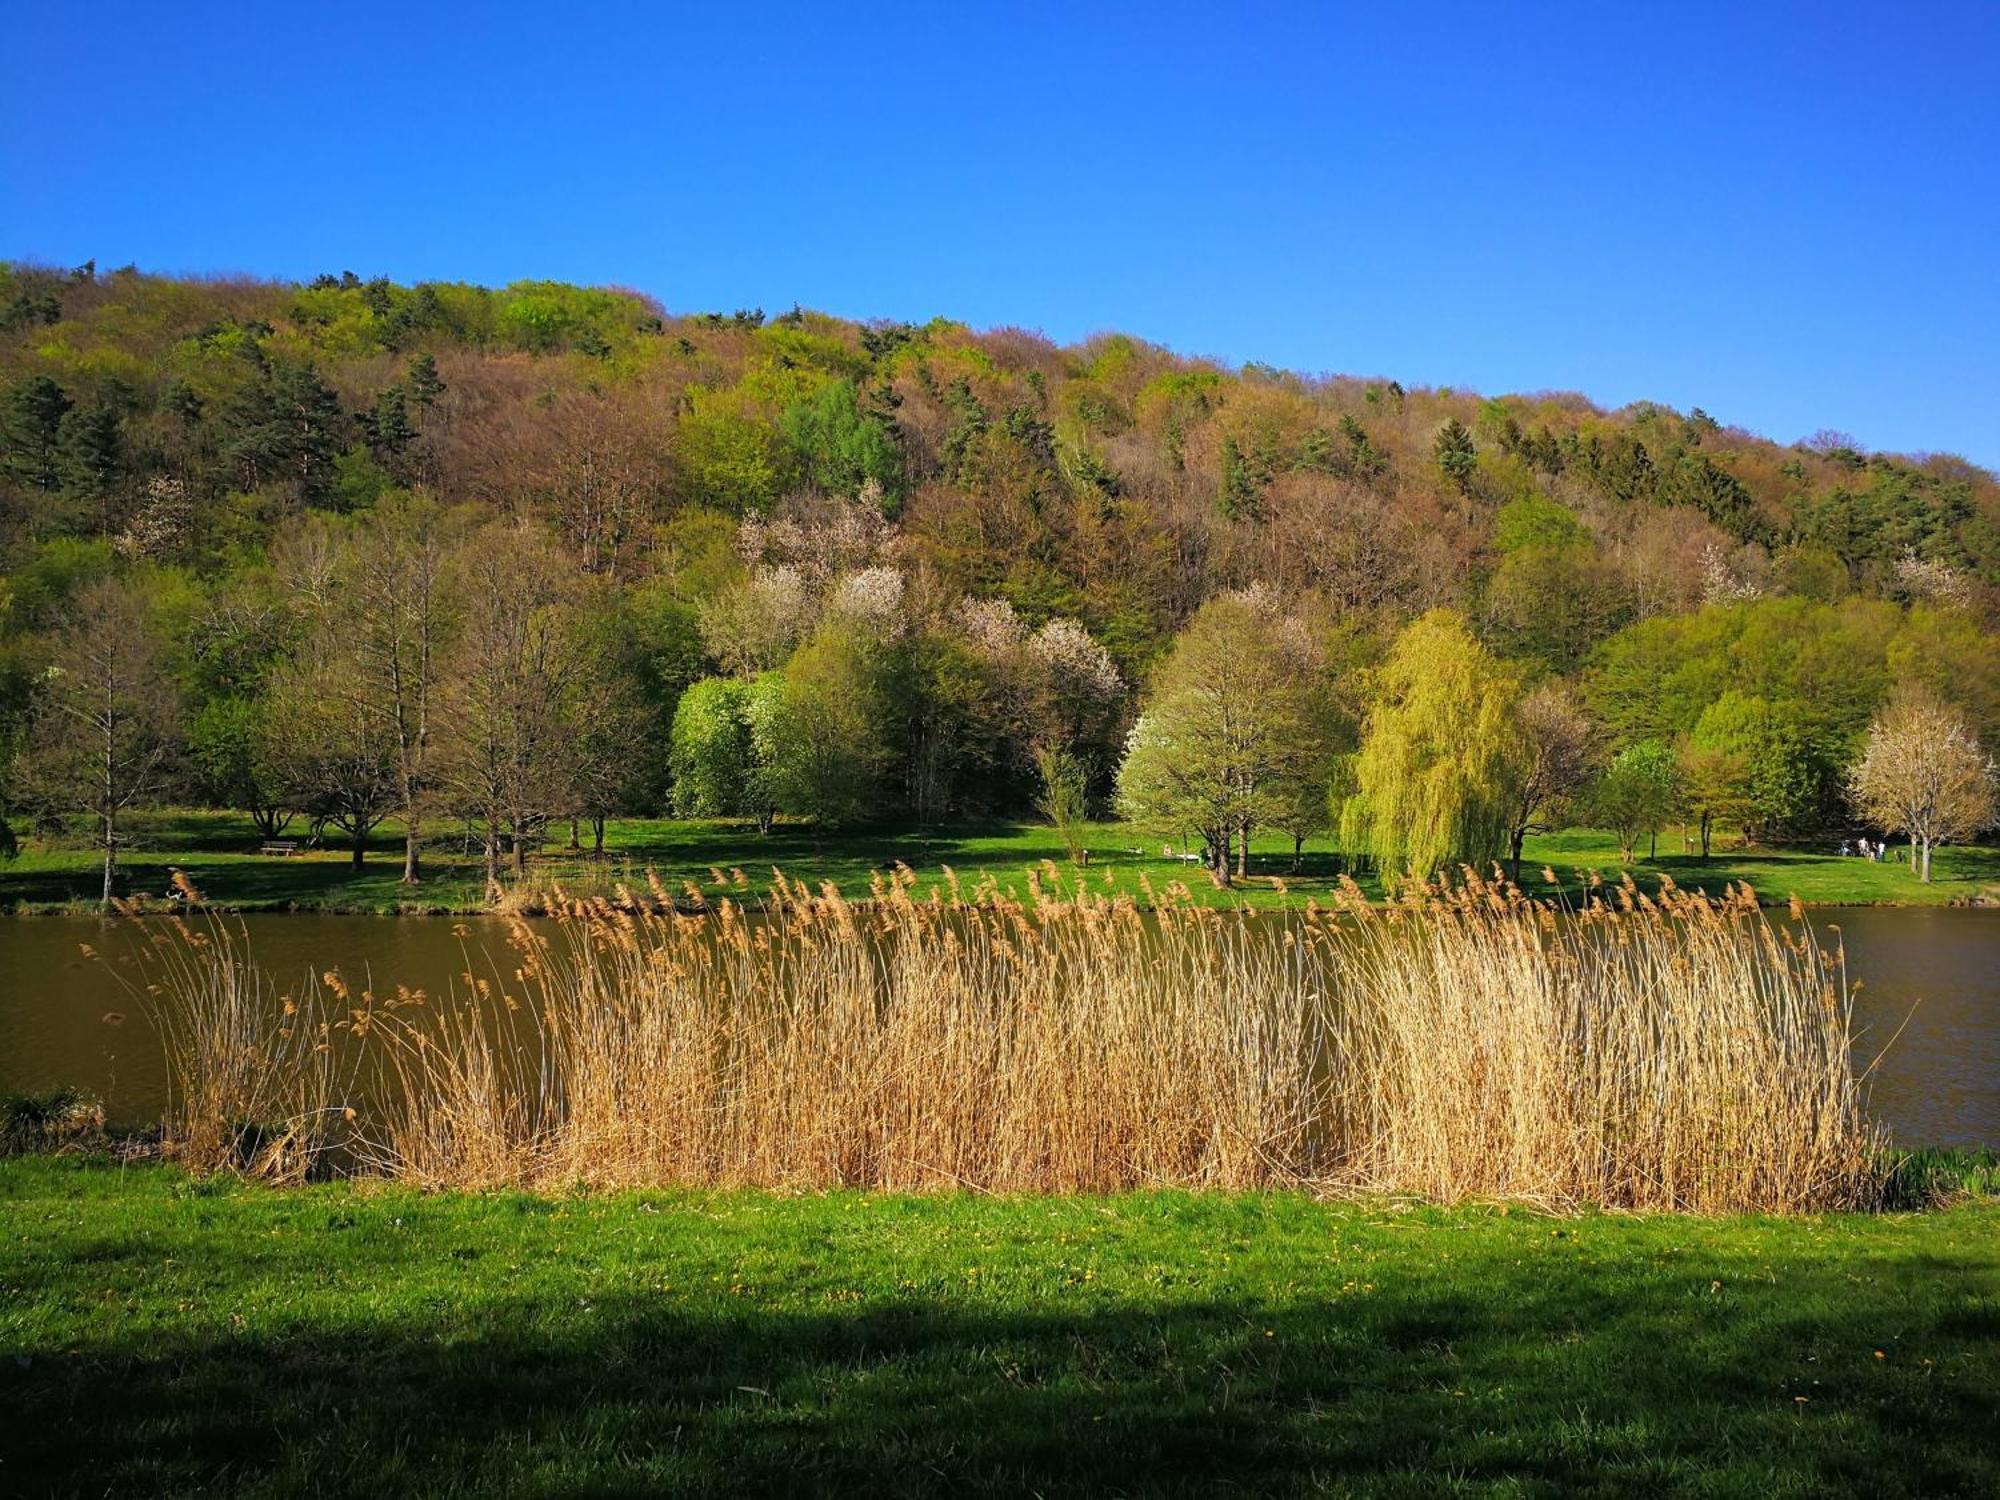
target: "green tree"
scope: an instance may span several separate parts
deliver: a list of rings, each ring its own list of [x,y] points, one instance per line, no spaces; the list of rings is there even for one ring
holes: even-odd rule
[[[1507,501],[1495,515],[1495,546],[1504,554],[1529,548],[1565,549],[1590,543],[1590,534],[1573,512],[1539,493]]]
[[[1815,712],[1799,700],[1765,698],[1733,691],[1723,694],[1699,719],[1690,742],[1718,756],[1703,789],[1713,805],[1712,816],[1735,820],[1751,842],[1765,842],[1808,831],[1817,826],[1827,812],[1837,784],[1837,758],[1830,752],[1828,740],[1815,724]]]
[[[844,631],[826,627],[796,653],[780,675],[781,691],[753,694],[750,707],[752,743],[771,805],[782,812],[806,818],[823,827],[836,828],[867,820],[878,811],[878,794],[888,760],[885,706],[875,648]]]
[[[58,436],[58,463],[65,491],[73,498],[97,506],[100,528],[110,529],[110,501],[125,464],[124,442],[119,412],[108,402],[98,401],[72,407],[62,418]]]
[[[404,382],[410,401],[420,408],[427,409],[434,405],[447,388],[438,371],[435,359],[430,353],[421,353],[410,359]]]
[[[790,478],[789,452],[778,431],[747,394],[736,390],[716,391],[698,390],[690,394],[690,406],[680,419],[675,432],[675,452],[696,502],[738,515],[759,513],[769,508]]]
[[[673,781],[672,807],[679,817],[729,817],[748,812],[754,760],[749,718],[750,683],[740,678],[711,677],[692,683],[681,696],[672,723],[670,764]]]
[[[1089,811],[1088,770],[1078,758],[1061,750],[1038,747],[1034,756],[1042,788],[1036,798],[1036,809],[1056,831],[1072,863],[1081,863],[1086,859],[1085,832]]]
[[[62,423],[74,403],[60,385],[45,374],[23,378],[8,389],[0,415],[0,457],[4,457],[4,470],[25,484],[44,490],[56,490],[62,481],[59,441]]]
[[[1217,504],[1222,517],[1231,520],[1253,520],[1262,514],[1262,489],[1266,477],[1254,457],[1245,455],[1233,436],[1224,436],[1220,457],[1220,473]]]
[[[1450,417],[1438,431],[1433,442],[1433,458],[1440,471],[1460,493],[1469,490],[1472,479],[1477,470],[1477,456],[1471,434],[1456,417]]]
[[[1566,677],[1578,669],[1589,652],[1632,620],[1636,608],[1622,573],[1587,543],[1558,546],[1529,544],[1506,553],[1488,582],[1484,602],[1484,624],[1488,638],[1507,655],[1531,659]]]
[[[1222,885],[1231,882],[1230,854],[1236,848],[1238,874],[1245,873],[1249,836],[1255,827],[1272,821],[1282,789],[1318,758],[1305,711],[1305,680],[1280,648],[1269,601],[1238,595],[1211,600],[1195,616],[1157,672],[1144,710],[1130,734],[1118,781],[1119,804],[1133,820],[1201,837],[1210,872]]]
[[[279,838],[295,816],[285,800],[285,772],[273,760],[267,705],[259,699],[231,696],[208,700],[192,716],[188,725],[188,749],[204,793],[215,801],[248,813],[262,838]]]
[[[1639,836],[1645,835],[1653,841],[1652,855],[1657,853],[1657,830],[1674,816],[1680,805],[1679,773],[1673,749],[1662,741],[1650,740],[1631,744],[1617,754],[1601,775],[1591,797],[1595,816],[1616,834],[1623,860],[1631,863]]]
[[[1423,877],[1457,862],[1478,866],[1496,861],[1504,851],[1521,773],[1515,749],[1514,707],[1519,693],[1518,678],[1478,644],[1455,611],[1432,610],[1405,628],[1375,676],[1376,699],[1366,718],[1360,748],[1353,764],[1354,791],[1341,810],[1341,832],[1349,846],[1372,856],[1386,876],[1408,871]]]
[[[823,492],[843,496],[855,496],[869,480],[880,486],[885,496],[893,500],[901,485],[901,455],[892,432],[879,418],[861,409],[856,388],[849,380],[831,380],[811,396],[785,408],[778,425],[795,456],[798,472],[807,484]]]
[[[323,500],[333,478],[334,458],[344,449],[348,422],[334,391],[310,362],[278,362],[228,400],[223,413],[223,457],[236,466],[246,489],[270,482],[287,483],[301,502],[315,505]]]

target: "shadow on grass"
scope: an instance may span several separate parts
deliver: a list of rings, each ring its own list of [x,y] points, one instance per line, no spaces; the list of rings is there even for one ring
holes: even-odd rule
[[[1451,1487],[1614,1494],[1695,1487],[1732,1493],[1992,1494],[1991,1386],[1917,1365],[1917,1351],[2000,1336],[1994,1309],[1971,1302],[1927,1325],[1877,1282],[1842,1289],[1839,1318],[1787,1310],[1793,1293],[1776,1283],[1703,1293],[1684,1274],[1613,1284],[1572,1277],[1558,1286],[1494,1262],[1487,1296],[1406,1275],[1362,1296],[1267,1303],[1257,1298],[1010,1313],[920,1298],[811,1312],[778,1312],[719,1296],[697,1311],[668,1293],[495,1299],[387,1317],[358,1302],[324,1321],[251,1333],[150,1334],[68,1348],[24,1348],[0,1370],[5,1486],[13,1493],[746,1493],[1118,1492],[1301,1491],[1339,1484],[1363,1492],[1432,1494]],[[101,1263],[65,1274],[78,1297],[113,1276]],[[1893,1365],[1868,1352],[1897,1335]],[[452,1251],[472,1271],[485,1251]]]

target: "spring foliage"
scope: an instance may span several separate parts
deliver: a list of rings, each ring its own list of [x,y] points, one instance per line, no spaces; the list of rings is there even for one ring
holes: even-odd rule
[[[1375,675],[1376,694],[1353,767],[1354,790],[1342,810],[1342,833],[1349,846],[1372,855],[1386,874],[1427,874],[1462,863],[1483,869],[1508,850],[1512,810],[1524,772],[1517,752],[1513,709],[1519,689],[1516,676],[1480,645],[1457,614],[1439,609],[1422,616],[1406,628]]]

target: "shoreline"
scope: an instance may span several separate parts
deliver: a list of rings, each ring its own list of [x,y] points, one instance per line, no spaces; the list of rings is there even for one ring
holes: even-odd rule
[[[1080,866],[1047,826],[1009,821],[835,831],[782,823],[765,833],[733,820],[628,819],[609,824],[603,857],[555,844],[533,855],[525,877],[506,876],[504,895],[491,901],[481,862],[458,846],[427,848],[425,880],[414,888],[401,885],[401,848],[390,835],[379,836],[358,868],[345,850],[316,850],[285,857],[262,856],[248,821],[225,812],[163,810],[136,819],[120,860],[119,887],[154,910],[166,905],[177,875],[193,883],[209,907],[234,914],[473,917],[544,911],[556,885],[575,895],[611,894],[621,881],[642,896],[688,909],[725,888],[736,900],[763,895],[778,874],[815,891],[830,883],[860,905],[892,871],[915,871],[917,893],[1121,893],[1145,910],[1169,900],[1226,908],[1276,909],[1332,899],[1350,878],[1350,859],[1321,842],[1295,850],[1289,837],[1263,835],[1253,845],[1248,879],[1221,889],[1173,841],[1118,822],[1090,824]],[[1581,904],[1593,888],[1631,878],[1650,895],[1666,883],[1719,896],[1727,885],[1748,886],[1764,906],[2000,908],[2000,848],[1974,845],[1942,849],[1935,882],[1920,885],[1904,863],[1866,861],[1813,847],[1717,848],[1705,859],[1667,839],[1628,862],[1613,835],[1580,827],[1527,840],[1520,883],[1527,894]],[[0,867],[0,917],[98,914],[101,870],[88,845],[33,841]],[[1384,896],[1377,878],[1360,876],[1360,892],[1373,902]]]
[[[97,901],[26,903],[0,907],[0,922],[117,916],[154,919],[199,914],[234,916],[368,917],[395,920],[546,918],[553,914],[549,905],[540,901],[507,908],[449,902],[416,902],[391,908],[372,903],[304,903],[296,901],[245,901],[205,900],[195,907],[140,895],[120,898],[116,911],[108,914]],[[1985,889],[1940,900],[1877,898],[1804,899],[1753,888],[1757,908],[1766,911],[1800,908],[1806,911],[1879,910],[2000,911],[2000,892]],[[1193,903],[1201,908],[1225,912],[1245,911],[1260,915],[1302,909],[1307,899],[1317,899],[1317,892],[1278,894],[1263,886],[1264,894],[1276,896],[1265,901],[1213,899]],[[713,903],[674,902],[670,910],[682,917],[713,916]],[[764,892],[755,896],[727,895],[740,910],[760,915],[768,905]],[[845,897],[848,907],[865,913],[882,904],[873,896]],[[1530,894],[1536,900],[1574,905],[1567,887],[1555,897]],[[1160,911],[1164,903],[1134,900],[1134,908],[1144,915]],[[1370,908],[1383,911],[1396,904],[1378,896],[1369,898]],[[669,908],[658,902],[642,908],[660,914]],[[1251,891],[1236,887],[1234,894],[1247,897]],[[1607,880],[1604,889],[1617,889],[1617,883]],[[1721,892],[1708,892],[1712,899],[1720,899]]]

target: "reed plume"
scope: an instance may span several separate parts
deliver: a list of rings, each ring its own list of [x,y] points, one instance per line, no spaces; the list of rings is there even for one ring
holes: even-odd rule
[[[1239,1189],[1275,1186],[1644,1209],[1806,1211],[1866,1206],[1881,1196],[1887,1143],[1866,1117],[1852,1061],[1846,974],[1803,923],[1772,922],[1744,891],[1719,900],[1668,888],[1655,900],[1628,885],[1580,912],[1564,912],[1480,877],[1408,888],[1386,909],[1371,908],[1350,885],[1334,902],[1278,914],[1199,907],[1181,887],[1156,894],[1154,908],[1065,888],[1052,869],[1016,901],[992,883],[919,897],[913,873],[898,869],[861,904],[778,877],[760,911],[693,887],[552,898],[549,922],[509,921],[504,952],[469,957],[452,995],[351,1003],[338,1023],[362,1058],[361,1166],[429,1187],[690,1185],[1094,1193],[1159,1184]],[[180,1010],[219,1006],[229,1024],[188,1029],[175,1059],[195,1080],[238,1076],[197,1054],[211,1035],[227,1056],[257,987],[220,988],[197,961]],[[210,1083],[183,1093],[219,1119],[218,1110]]]

